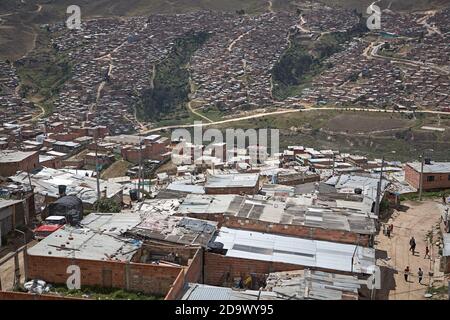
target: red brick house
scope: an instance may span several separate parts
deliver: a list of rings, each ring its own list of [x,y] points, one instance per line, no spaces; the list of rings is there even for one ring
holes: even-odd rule
[[[423,174],[422,178],[423,184],[423,190],[434,190],[445,189],[450,188],[450,162],[437,162],[425,161],[423,168]],[[420,189],[421,163],[419,162],[412,163],[407,163],[405,166],[405,180],[416,189]]]
[[[35,151],[28,152],[13,150],[5,150],[0,152],[0,176],[7,177],[13,175],[18,171],[23,171],[30,172],[40,167],[39,162],[39,153]]]

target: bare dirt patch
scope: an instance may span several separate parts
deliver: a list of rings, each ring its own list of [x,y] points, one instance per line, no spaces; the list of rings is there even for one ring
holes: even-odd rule
[[[129,168],[130,166],[131,168],[131,163],[128,162],[123,160],[121,160],[115,162],[103,172],[101,176],[103,180],[104,179],[107,179],[112,178],[121,177],[125,176],[126,173]]]
[[[391,118],[387,117],[373,117],[357,115],[344,115],[338,115],[327,122],[324,129],[328,131],[339,133],[348,133],[353,134],[362,133],[379,132],[398,129],[403,129],[409,127],[413,123],[407,120]]]

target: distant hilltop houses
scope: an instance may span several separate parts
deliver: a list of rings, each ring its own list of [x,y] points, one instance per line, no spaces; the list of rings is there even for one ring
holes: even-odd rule
[[[256,163],[249,160],[253,145],[239,151],[222,143],[211,152],[201,145],[191,145],[191,153],[182,153],[191,163],[171,164],[171,154],[182,141],[171,141],[158,135],[142,136],[122,135],[99,138],[84,145],[84,151],[77,150],[76,159],[68,151],[51,153],[56,144],[44,145],[53,134],[60,137],[67,131],[61,127],[58,133],[49,133],[38,151],[0,150],[0,172],[3,177],[0,192],[5,200],[0,200],[0,224],[3,236],[2,245],[7,245],[6,236],[20,226],[36,224],[54,212],[73,222],[54,229],[38,242],[26,248],[27,263],[23,280],[38,279],[51,284],[63,284],[66,280],[66,268],[74,263],[82,269],[81,286],[112,287],[163,299],[205,299],[204,292],[209,289],[213,298],[224,292],[231,300],[237,295],[246,300],[253,300],[252,290],[261,290],[260,299],[287,299],[283,294],[287,290],[297,299],[370,299],[374,296],[365,283],[376,264],[376,237],[381,231],[388,207],[398,208],[401,196],[418,193],[420,174],[423,191],[446,189],[450,182],[450,163],[427,160],[423,164],[392,162],[331,150],[321,150],[300,146],[291,146],[272,156],[258,146],[261,155]],[[107,179],[99,176],[100,172],[113,165],[119,157],[137,165],[137,169],[124,171],[122,176]],[[120,212],[99,212],[98,200],[113,204]],[[82,210],[86,213],[79,222],[73,223],[74,210]],[[298,278],[298,286],[289,286],[285,277]],[[51,167],[48,157],[53,154],[60,160]],[[72,206],[66,196],[80,200],[76,207]],[[195,149],[203,150],[203,157],[194,158]],[[328,287],[319,293],[314,292],[316,285]],[[52,298],[52,292],[41,294],[41,299]],[[12,292],[1,292],[0,297],[11,297]],[[350,287],[340,285],[340,280],[352,283]],[[312,285],[307,293],[304,288]]]
[[[204,32],[208,35],[204,43],[189,56],[188,77],[175,80],[184,82],[177,87],[189,87],[188,93],[178,96],[174,104],[190,102],[194,110],[235,115],[246,111],[270,107],[287,108],[298,106],[321,106],[325,105],[402,110],[424,110],[448,112],[450,108],[448,94],[450,86],[448,60],[448,8],[438,11],[429,17],[427,25],[420,14],[397,13],[390,10],[383,10],[381,16],[381,29],[365,33],[360,30],[363,20],[355,11],[318,5],[304,4],[295,12],[281,11],[252,15],[207,11],[202,11],[173,15],[154,15],[121,19],[92,19],[82,22],[82,30],[68,30],[64,23],[45,25],[52,45],[58,53],[68,57],[67,68],[69,74],[46,107],[53,113],[79,123],[90,121],[97,125],[107,127],[112,135],[129,134],[143,129],[142,119],[153,121],[164,120],[179,120],[189,116],[173,106],[148,112],[148,93],[172,88],[160,88],[156,73],[175,48],[177,41],[190,32],[194,34]],[[15,64],[0,62],[0,78],[2,82],[0,93],[0,104],[7,106],[0,111],[2,123],[27,122],[39,116],[37,106],[25,98]],[[299,48],[312,45],[319,57],[300,52],[311,65],[298,70],[312,79],[310,85],[304,85],[301,90],[293,90],[305,80],[299,74],[292,78],[284,71],[285,64],[296,62],[285,57],[291,54],[288,49],[293,42]],[[326,40],[336,44],[327,49],[320,42]],[[178,66],[172,66],[173,70],[158,71],[170,73],[165,78],[172,76]],[[316,74],[313,65],[325,66]]]

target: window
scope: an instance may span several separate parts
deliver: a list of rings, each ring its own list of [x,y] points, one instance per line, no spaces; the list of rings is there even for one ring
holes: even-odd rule
[[[429,182],[433,182],[435,179],[435,177],[433,176],[427,176],[427,181]]]

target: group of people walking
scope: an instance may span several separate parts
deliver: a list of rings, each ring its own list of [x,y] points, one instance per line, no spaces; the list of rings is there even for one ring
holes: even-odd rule
[[[418,279],[419,284],[423,284],[421,282],[423,279],[423,270],[420,268],[418,268],[418,273],[417,271]],[[404,277],[405,281],[408,281],[408,278],[410,274],[410,270],[409,266],[407,266],[404,271]]]
[[[415,255],[416,243],[414,236],[413,238],[412,236],[409,242],[410,247],[409,251],[411,251],[413,255]],[[423,274],[423,270],[420,268],[418,268],[418,273],[417,271],[419,285],[420,284],[422,284]],[[410,274],[410,270],[409,266],[407,266],[404,271],[404,277],[405,281],[408,281],[408,278]],[[426,245],[424,259],[427,258],[431,258],[428,245]]]
[[[416,241],[414,237],[411,237],[409,241],[409,247],[410,245],[409,252],[410,250],[414,256],[416,252]],[[385,229],[385,234],[386,234],[388,238],[390,238],[393,232],[393,224],[388,224]],[[424,274],[422,269],[418,267],[417,275],[419,284],[422,284],[423,276]],[[408,279],[411,274],[411,271],[409,266],[407,266],[404,270],[404,278],[407,283]],[[425,247],[425,252],[424,259],[428,258],[431,259],[430,253],[428,244]]]
[[[411,237],[411,238],[409,242],[410,247],[409,251],[411,251],[414,256],[415,254],[416,242],[414,237]],[[430,255],[428,244],[427,246],[426,244],[425,251],[424,259],[429,258],[431,258]]]

